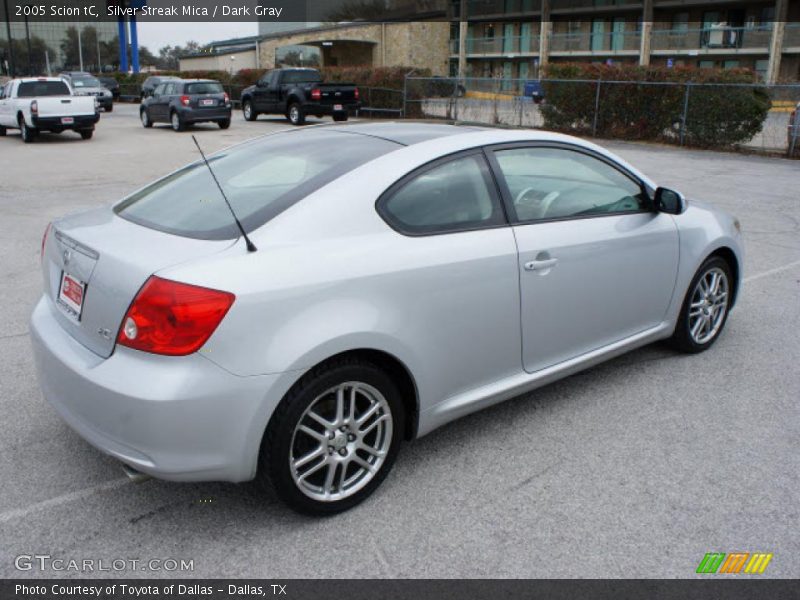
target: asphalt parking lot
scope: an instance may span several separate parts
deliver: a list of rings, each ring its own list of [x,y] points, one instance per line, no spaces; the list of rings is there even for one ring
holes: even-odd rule
[[[345,514],[320,520],[298,516],[271,497],[260,496],[251,485],[128,482],[116,461],[99,453],[69,429],[41,397],[35,378],[27,327],[29,314],[40,294],[39,256],[41,236],[48,221],[65,213],[113,201],[141,185],[197,157],[191,132],[208,153],[245,139],[287,127],[282,119],[245,122],[238,113],[228,131],[206,124],[177,135],[165,126],[142,129],[135,105],[120,105],[102,118],[92,141],[81,141],[77,134],[43,135],[33,145],[24,145],[15,131],[0,141],[0,409],[2,413],[0,456],[0,577],[87,576],[74,571],[18,571],[14,564],[17,555],[44,554],[63,559],[192,559],[193,572],[131,571],[94,573],[99,576],[306,577],[691,577],[706,552],[761,551],[775,554],[764,576],[800,578],[800,377],[797,366],[800,342],[800,161],[688,150],[662,146],[614,142],[604,144],[662,183],[729,210],[741,218],[747,255],[743,293],[720,340],[710,351],[698,356],[682,356],[659,344],[646,347],[525,396],[462,419],[404,447],[392,473],[370,500]]]

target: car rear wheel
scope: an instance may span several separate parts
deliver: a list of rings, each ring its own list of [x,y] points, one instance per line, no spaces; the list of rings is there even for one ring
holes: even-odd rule
[[[301,105],[296,102],[291,104],[288,108],[287,113],[287,117],[290,122],[294,125],[298,126],[304,124],[305,120],[305,115]]]
[[[88,140],[92,138],[93,136],[93,130],[80,130],[79,132],[82,139],[84,140]]]
[[[341,112],[339,113],[334,113],[333,116],[333,120],[339,122],[347,121],[348,119],[348,114],[345,112]]]
[[[304,376],[281,402],[271,420],[262,443],[259,470],[259,481],[270,479],[279,497],[295,510],[308,514],[325,515],[347,510],[364,500],[379,486],[390,470],[398,452],[405,418],[403,404],[397,387],[388,375],[371,363],[345,358],[316,368]]]
[[[140,117],[143,127],[147,128],[151,128],[153,125],[148,112],[145,108],[140,111]]]
[[[5,127],[0,126],[0,137],[2,137],[6,136],[7,130]]]
[[[171,124],[173,130],[177,132],[184,131],[185,125],[179,114],[175,111],[173,111],[170,116],[170,120]]]
[[[113,104],[109,104],[106,108],[105,106],[105,112],[112,112],[113,110]]]
[[[220,129],[228,129],[230,126],[231,122],[230,118],[225,120],[219,121],[217,123]]]
[[[672,345],[683,352],[698,353],[708,349],[718,338],[727,320],[733,291],[733,280],[730,265],[721,257],[711,257],[700,268],[691,282],[671,341]]]
[[[36,130],[27,126],[24,118],[20,120],[20,124],[21,136],[24,143],[31,143],[34,141],[36,134]]]
[[[243,115],[246,121],[256,121],[258,114],[254,109],[252,104],[249,100],[245,100],[242,105]]]

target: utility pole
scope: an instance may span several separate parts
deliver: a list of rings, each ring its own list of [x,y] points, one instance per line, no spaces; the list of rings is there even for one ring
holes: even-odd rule
[[[79,57],[79,61],[80,71],[84,70],[83,56],[82,51],[82,41],[81,36],[80,23],[78,23],[77,31],[78,43]]]
[[[32,63],[31,38],[30,37],[29,24],[28,15],[26,14],[24,18],[25,20],[25,26],[27,47],[28,61],[28,75],[32,76],[34,75]]]

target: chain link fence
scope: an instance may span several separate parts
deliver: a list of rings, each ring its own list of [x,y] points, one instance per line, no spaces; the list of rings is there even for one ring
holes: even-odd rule
[[[797,156],[800,152],[800,126],[797,107],[800,102],[800,84],[775,85],[747,84],[704,84],[661,82],[571,80],[532,80],[488,78],[433,78],[407,77],[403,92],[403,116],[505,126],[549,129],[577,135],[614,139],[643,140],[706,148],[736,148]]]

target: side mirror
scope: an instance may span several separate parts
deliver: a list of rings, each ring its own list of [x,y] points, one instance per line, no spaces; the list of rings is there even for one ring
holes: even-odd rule
[[[687,204],[685,197],[679,192],[666,188],[658,187],[655,192],[655,196],[654,201],[656,210],[660,212],[676,215],[680,215],[686,210]]]

